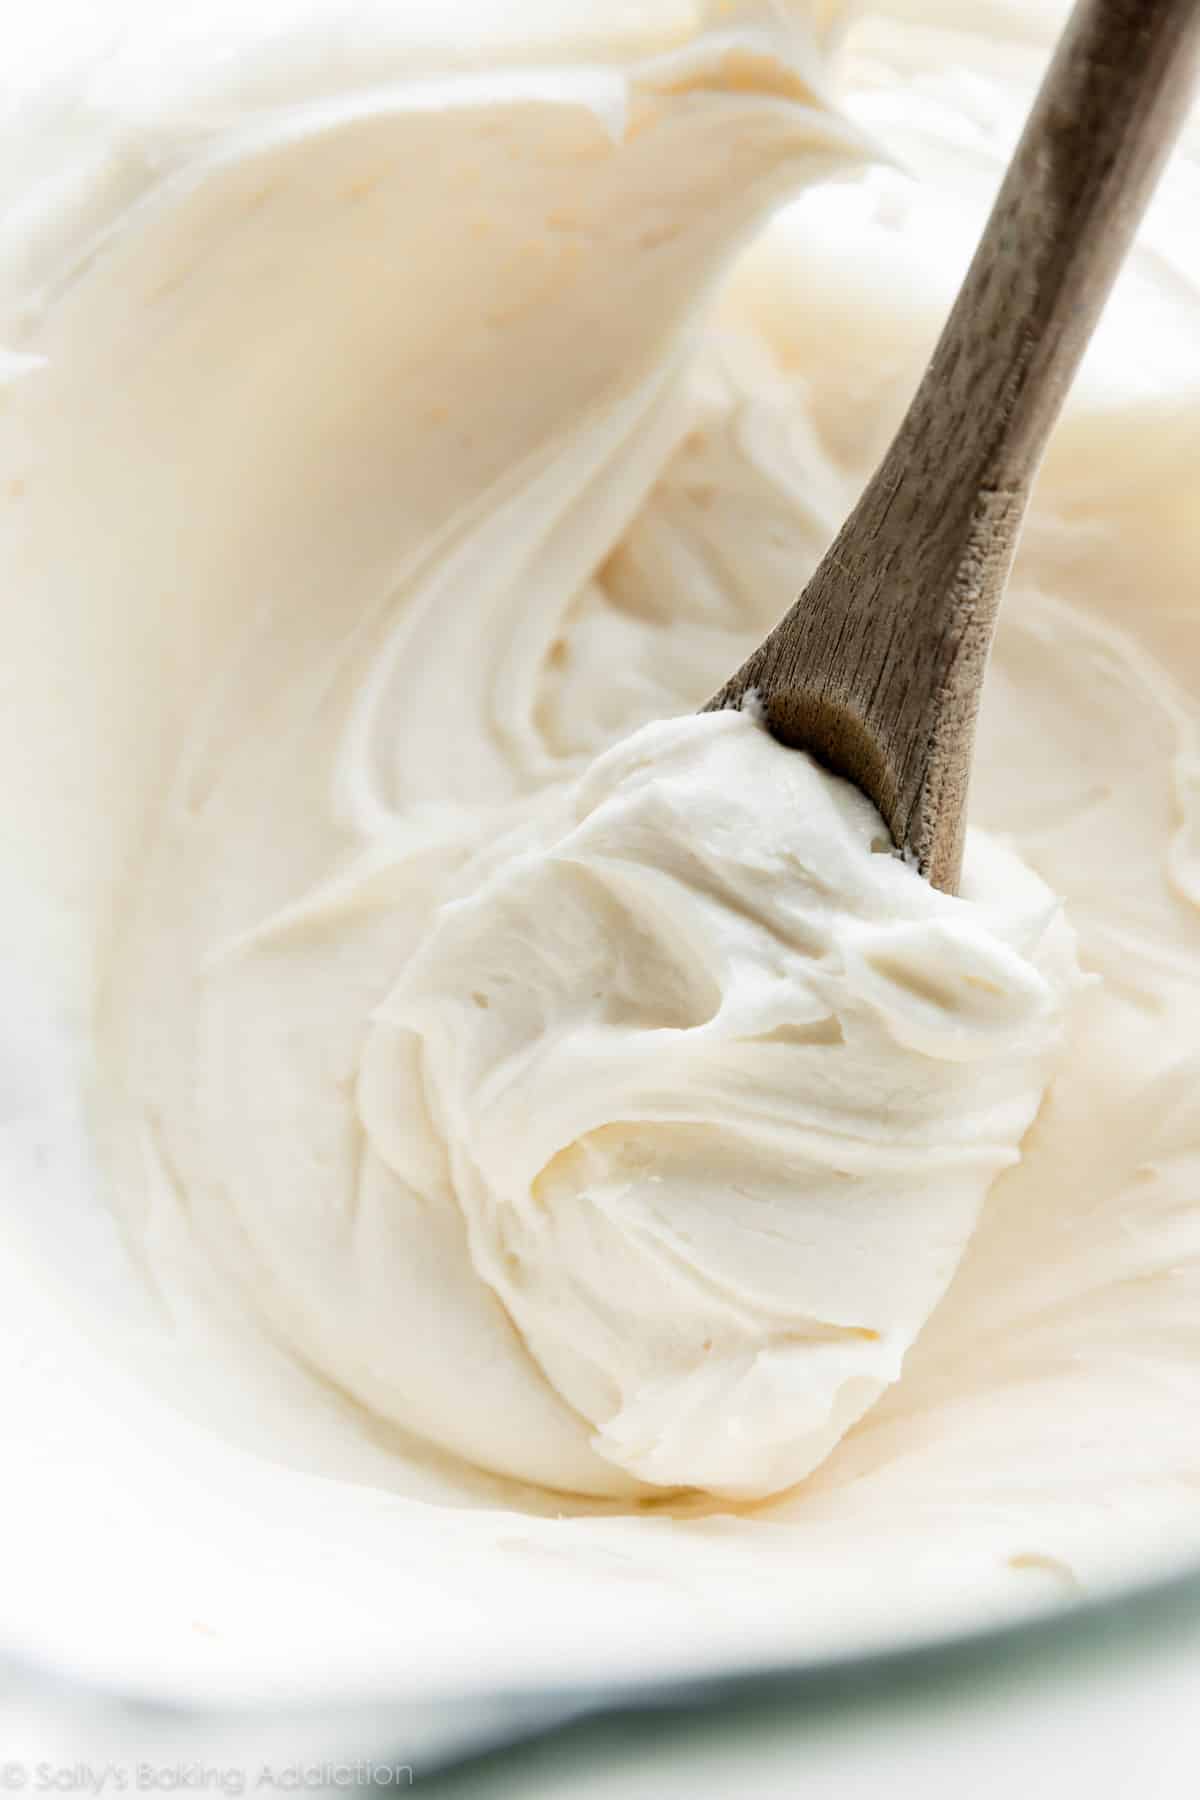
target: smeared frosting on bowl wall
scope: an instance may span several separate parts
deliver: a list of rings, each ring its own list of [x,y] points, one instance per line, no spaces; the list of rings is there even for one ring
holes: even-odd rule
[[[893,854],[871,806],[741,715],[694,715],[802,584],[887,440],[950,297],[1049,39],[1050,18],[992,7],[970,32],[931,4],[853,18],[825,6],[479,7],[448,44],[435,9],[292,12],[272,32],[159,18],[13,105],[0,259],[2,549],[8,616],[6,919],[13,960],[6,1174],[14,1205],[0,1281],[26,1363],[11,1398],[19,1461],[8,1534],[36,1547],[11,1584],[28,1639],[80,1659],[113,1655],[97,1625],[135,1546],[144,1576],[118,1646],[126,1667],[193,1680],[410,1677],[417,1620],[423,1681],[597,1671],[614,1662],[811,1651],[1021,1610],[1197,1545],[1200,1253],[1198,648],[1200,267],[1182,224],[1199,195],[1194,133],[1177,157],[1048,456],[988,677],[963,894],[937,895]],[[45,1542],[84,1598],[67,1621],[36,1605]]]

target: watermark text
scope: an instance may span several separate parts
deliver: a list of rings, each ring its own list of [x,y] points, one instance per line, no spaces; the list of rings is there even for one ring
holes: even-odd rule
[[[0,1760],[0,1795],[27,1793],[84,1797],[90,1800],[113,1794],[180,1795],[211,1793],[229,1797],[256,1793],[367,1789],[406,1791],[415,1784],[412,1765],[358,1760],[261,1761],[255,1763],[129,1760],[56,1762],[45,1760],[30,1762]]]

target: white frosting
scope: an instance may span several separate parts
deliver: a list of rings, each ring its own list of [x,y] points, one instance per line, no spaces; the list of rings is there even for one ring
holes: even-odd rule
[[[691,716],[789,602],[868,473],[922,364],[1038,60],[1012,15],[1006,43],[897,19],[860,23],[830,94],[836,8],[660,7],[617,21],[608,7],[480,8],[469,58],[445,45],[434,9],[361,16],[361,41],[297,20],[290,60],[273,37],[170,43],[179,21],[151,26],[10,122],[21,197],[0,234],[2,564],[14,680],[0,726],[11,787],[4,911],[16,952],[5,1173],[18,1205],[0,1268],[8,1329],[35,1350],[10,1401],[21,1472],[6,1500],[12,1615],[42,1648],[206,1679],[414,1673],[407,1645],[422,1620],[422,1679],[501,1678],[702,1655],[791,1651],[1021,1607],[1194,1544],[1200,1273],[1194,1018],[1200,975],[1195,469],[1200,450],[1200,355],[1185,233],[1197,164],[1180,156],[1053,445],[1012,585],[984,710],[964,897],[937,895],[886,850],[872,808],[741,716]],[[82,1457],[103,1499],[76,1520],[70,1472]],[[44,1607],[49,1556],[76,1598],[68,1620]],[[881,164],[842,106],[918,176]],[[802,1482],[761,1516],[728,1507]],[[741,256],[773,208],[807,191]]]
[[[751,1497],[789,1486],[810,1472],[891,1381],[954,1270],[995,1173],[1011,1164],[1040,1099],[1073,956],[1046,889],[1008,857],[978,853],[973,874],[1004,899],[991,908],[939,895],[892,854],[877,813],[856,791],[781,748],[743,715],[724,714],[647,727],[621,743],[538,813],[470,862],[374,1018],[361,1065],[357,1102],[368,1148],[392,1179],[360,1184],[360,1204],[408,1209],[414,1235],[440,1207],[463,1215],[470,1262],[519,1334],[496,1360],[524,1351],[584,1422],[601,1457],[647,1482]],[[527,1475],[536,1460],[556,1486],[577,1481],[576,1466],[490,1408],[486,1380],[462,1384],[451,1418],[439,1421],[417,1392],[401,1419],[493,1465]],[[361,1358],[377,1370],[461,1365],[462,1321],[449,1307],[421,1344],[395,1323],[411,1279],[402,1256],[384,1270],[394,1308]],[[343,1351],[343,1380],[369,1401]],[[362,1321],[357,1271],[345,1281]]]

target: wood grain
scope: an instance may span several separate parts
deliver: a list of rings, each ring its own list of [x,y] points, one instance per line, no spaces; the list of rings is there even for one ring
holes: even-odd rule
[[[893,836],[935,885],[953,891],[959,882],[970,766],[980,692],[996,619],[1031,485],[1052,426],[1190,102],[1200,46],[1200,0],[1081,0],[1057,49],[948,322],[896,438],[852,513],[793,608],[705,710],[736,706],[755,689],[772,733],[859,784],[877,805]]]

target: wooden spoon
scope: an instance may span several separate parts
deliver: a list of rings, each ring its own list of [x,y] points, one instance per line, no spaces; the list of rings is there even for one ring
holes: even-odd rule
[[[1051,428],[1188,107],[1200,43],[1200,0],[1080,0],[1052,61],[958,297],[909,410],[884,460],[793,608],[704,710],[739,707],[753,691],[771,733],[856,783],[875,803],[900,848],[938,888],[954,891],[960,875],[969,774],[980,692],[994,627],[1030,489]]]

